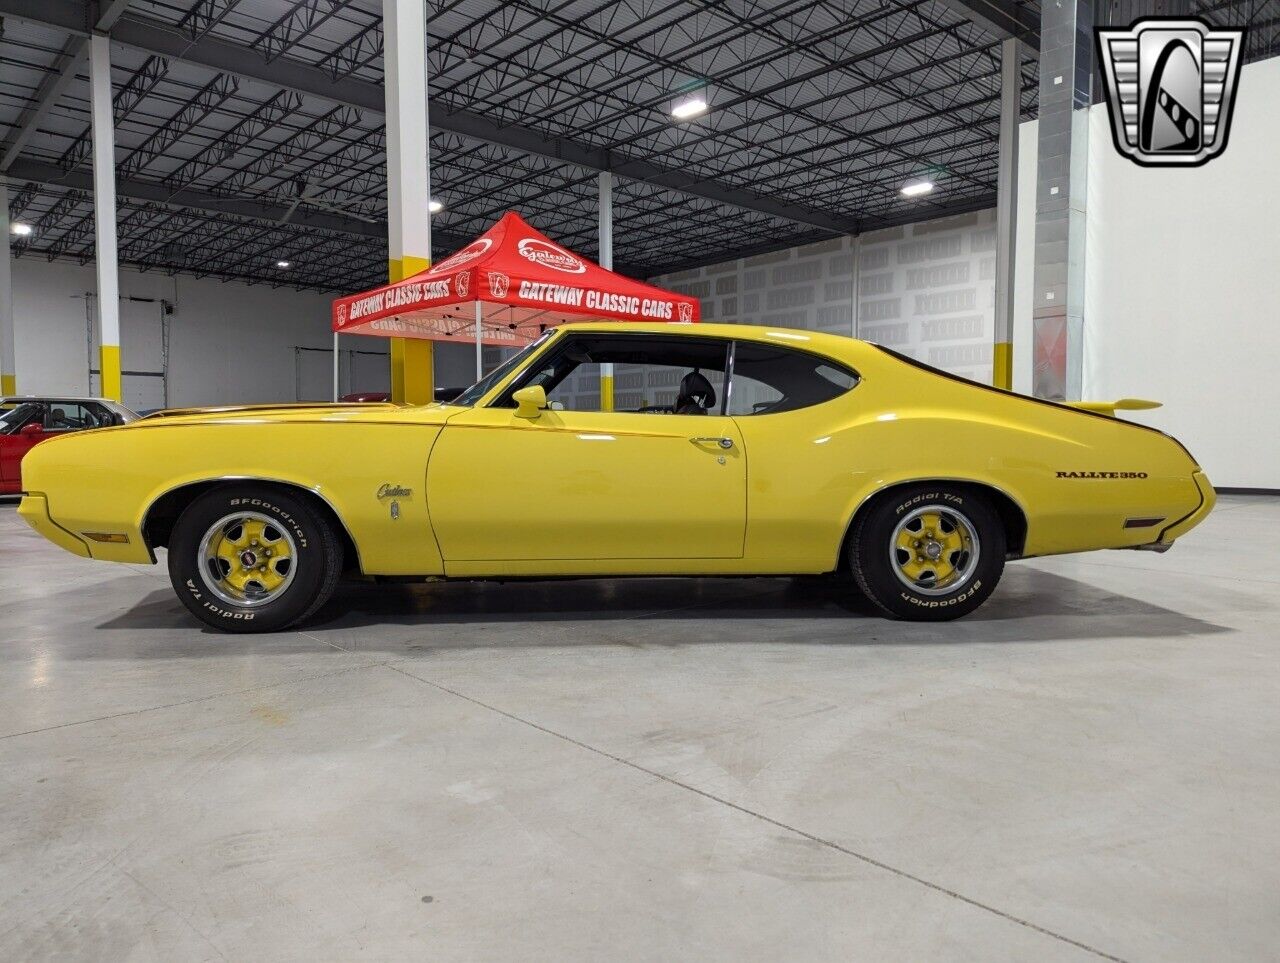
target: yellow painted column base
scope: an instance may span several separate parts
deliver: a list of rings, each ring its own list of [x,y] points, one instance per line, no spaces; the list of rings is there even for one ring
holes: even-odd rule
[[[391,400],[398,403],[425,404],[434,401],[434,342],[428,340],[397,338],[391,338],[390,343],[391,387]],[[406,256],[388,261],[388,276],[391,283],[398,282],[428,269],[431,265],[428,258]]]
[[[613,412],[615,403],[614,394],[615,379],[613,363],[601,364],[600,383],[600,410],[606,412]]]
[[[1013,372],[1013,355],[1011,342],[995,342],[993,357],[993,385],[1004,390],[1012,390]]]
[[[119,402],[123,401],[120,349],[119,345],[110,345],[102,344],[100,348],[100,378],[102,397]]]
[[[8,396],[17,394],[16,383],[16,376],[13,374],[0,374],[0,395]]]
[[[392,378],[392,400],[399,403],[426,404],[434,401],[434,343],[428,340],[393,338],[390,345]]]

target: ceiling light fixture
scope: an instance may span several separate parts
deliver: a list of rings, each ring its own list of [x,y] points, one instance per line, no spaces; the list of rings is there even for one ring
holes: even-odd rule
[[[933,182],[926,180],[905,185],[901,189],[901,194],[907,197],[914,197],[923,195],[929,193],[933,190],[934,186]]]
[[[708,109],[708,103],[702,95],[693,95],[676,102],[671,109],[671,116],[677,120],[685,120],[705,113]]]
[[[282,269],[286,269],[292,267],[292,262],[287,260],[278,260],[276,263],[276,267]]]
[[[444,206],[442,202],[432,199],[429,203],[429,212],[433,214],[440,213],[443,209]]]
[[[30,236],[33,232],[33,228],[31,224],[20,222],[14,222],[11,226],[11,233],[17,236],[22,237]]]

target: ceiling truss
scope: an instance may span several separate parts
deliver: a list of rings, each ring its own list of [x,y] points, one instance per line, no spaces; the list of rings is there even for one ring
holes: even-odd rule
[[[439,0],[428,0],[432,183],[446,210],[432,220],[438,254],[467,241],[507,209],[519,210],[541,230],[590,256],[596,248],[596,172],[614,173],[615,264],[637,276],[989,206],[994,203],[1000,40],[1020,39],[1023,115],[1034,116],[1039,38],[1038,0]],[[141,268],[345,291],[377,282],[385,275],[385,144],[379,0],[155,0],[91,5],[83,0],[0,0],[0,62],[17,80],[0,100],[0,168],[11,181],[10,215],[33,225],[32,236],[15,240],[17,255],[87,260],[93,255],[87,68],[82,48],[90,27],[111,31],[121,259]],[[1280,0],[1196,3],[1197,12],[1221,24],[1249,24],[1251,59],[1280,51]],[[699,90],[712,109],[696,120],[675,124],[669,114],[674,97]],[[935,181],[933,194],[905,200],[900,186],[919,175]]]

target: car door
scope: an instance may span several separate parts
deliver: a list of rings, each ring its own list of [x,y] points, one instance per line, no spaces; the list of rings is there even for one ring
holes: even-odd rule
[[[14,479],[20,484],[20,465],[22,457],[37,444],[57,436],[98,426],[98,417],[85,403],[61,400],[41,401],[42,412],[40,418],[33,418],[26,427],[37,425],[42,429],[38,432],[25,433],[22,429],[9,441],[14,442],[12,453],[16,465]]]
[[[459,563],[490,562],[532,563],[529,570],[552,571],[556,562],[611,561],[602,571],[659,571],[656,559],[736,559],[742,556],[746,515],[746,457],[737,425],[717,410],[702,414],[675,414],[652,402],[669,400],[675,391],[665,367],[632,365],[637,370],[619,376],[620,382],[637,377],[662,382],[637,392],[618,391],[618,397],[631,396],[632,410],[599,411],[599,376],[579,373],[575,377],[588,402],[580,411],[561,401],[530,419],[505,406],[467,409],[449,420],[432,450],[428,468],[428,504],[447,573]],[[583,570],[583,566],[564,564],[565,572]]]
[[[43,425],[47,409],[38,404],[22,404],[5,415],[4,435],[0,437],[0,483],[5,491],[13,492],[20,489],[20,464],[23,457],[33,446],[48,437]]]

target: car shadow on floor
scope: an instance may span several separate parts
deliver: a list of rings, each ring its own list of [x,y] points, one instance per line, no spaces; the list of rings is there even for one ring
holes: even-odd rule
[[[593,645],[703,644],[710,642],[825,644],[934,644],[1061,641],[1100,638],[1172,638],[1230,632],[1226,627],[1069,578],[1013,564],[992,599],[970,617],[948,623],[916,623],[885,620],[843,580],[767,578],[650,578],[493,582],[451,582],[381,585],[359,582],[342,583],[332,600],[300,630],[338,645],[354,642],[362,651]],[[197,623],[170,592],[158,589],[98,628],[218,633]]]

